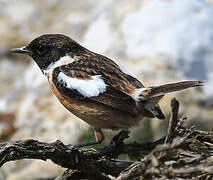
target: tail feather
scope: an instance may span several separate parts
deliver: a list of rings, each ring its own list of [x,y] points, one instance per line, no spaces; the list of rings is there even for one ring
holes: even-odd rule
[[[145,110],[146,110],[155,117],[159,118],[160,119],[164,119],[165,117],[160,108],[158,104],[158,103],[163,96],[167,93],[178,91],[193,87],[203,86],[203,82],[199,81],[183,81],[181,82],[173,83],[150,87],[137,89],[134,94],[134,96],[138,102],[142,105]]]
[[[154,111],[157,112],[156,115],[157,118],[160,119],[165,119],[165,116],[162,111],[159,105],[157,103],[154,107]]]
[[[159,119],[165,119],[165,116],[161,110],[159,105],[158,104],[159,100],[165,95],[160,95],[162,96],[157,96],[149,99],[147,100],[141,101],[139,102],[142,107],[148,112],[153,116],[151,117],[157,117]]]
[[[140,100],[142,101],[147,100],[154,97],[161,96],[167,93],[183,90],[189,88],[201,86],[203,86],[203,82],[199,81],[183,81],[181,82],[166,84],[158,86],[149,87],[145,89],[145,90],[141,92]]]

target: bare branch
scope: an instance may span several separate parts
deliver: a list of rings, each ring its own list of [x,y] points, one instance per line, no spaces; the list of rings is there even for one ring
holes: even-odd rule
[[[8,142],[0,144],[0,166],[4,165],[7,162],[22,159],[37,159],[46,160],[48,159],[57,164],[68,169],[62,176],[57,178],[58,179],[102,179],[106,180],[115,179],[137,179],[141,176],[144,179],[172,179],[176,178],[189,179],[213,179],[213,132],[200,131],[193,128],[186,128],[182,126],[183,122],[187,118],[178,119],[178,112],[179,104],[177,100],[173,99],[171,104],[172,110],[172,114],[169,125],[167,136],[160,139],[158,141],[145,143],[136,143],[124,144],[123,140],[128,137],[128,133],[120,133],[109,146],[95,148],[85,149],[71,148],[59,141],[52,143],[46,143],[31,139],[27,140]],[[141,160],[139,161],[127,161],[114,159],[123,154],[128,154],[130,158]]]
[[[174,97],[171,101],[172,114],[170,119],[169,126],[167,132],[167,137],[166,135],[165,143],[167,143],[175,136],[174,131],[175,133],[175,129],[178,123],[178,115],[179,107],[179,103]]]
[[[131,161],[126,161],[111,159],[115,158],[121,154],[128,153],[135,153],[140,154],[141,151],[149,151],[153,148],[159,143],[163,142],[163,139],[159,141],[153,143],[143,143],[141,144],[133,143],[125,145],[120,143],[118,146],[108,146],[100,148],[94,149],[71,149],[59,141],[52,143],[47,143],[36,141],[38,140],[28,139],[30,140],[17,141],[9,142],[0,144],[0,166],[7,162],[22,159],[35,159],[46,160],[48,159],[57,164],[63,167],[75,170],[80,170],[87,174],[94,174],[97,176],[98,172],[99,174],[98,178],[104,174],[110,174],[113,176],[117,176],[120,172],[128,167],[135,162]],[[91,168],[93,170],[91,173]]]

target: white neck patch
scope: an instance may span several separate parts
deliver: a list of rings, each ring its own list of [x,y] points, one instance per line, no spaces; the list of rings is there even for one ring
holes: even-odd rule
[[[92,78],[88,80],[84,80],[70,77],[66,75],[62,72],[61,71],[58,75],[58,81],[60,81],[68,88],[72,90],[77,90],[82,96],[87,97],[96,97],[101,93],[105,92],[106,90],[106,86],[107,86],[104,81],[101,77],[101,75],[98,75],[92,76]]]
[[[75,61],[75,59],[70,57],[69,55],[66,55],[62,57],[57,61],[55,62],[50,64],[45,70],[43,70],[44,75],[48,76],[48,74],[53,72],[54,69],[60,66],[69,64]]]

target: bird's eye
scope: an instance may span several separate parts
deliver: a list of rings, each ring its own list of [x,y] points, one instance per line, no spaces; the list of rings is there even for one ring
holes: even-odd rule
[[[38,53],[36,54],[42,55],[46,53],[49,49],[48,47],[44,47],[40,46],[42,47],[37,48],[36,52]]]

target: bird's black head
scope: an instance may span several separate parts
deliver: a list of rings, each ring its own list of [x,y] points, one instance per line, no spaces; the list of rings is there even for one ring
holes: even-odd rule
[[[44,70],[51,64],[57,61],[62,57],[68,54],[72,56],[77,55],[82,51],[84,51],[85,48],[84,48],[78,44],[78,43],[67,36],[60,34],[46,34],[37,38],[32,41],[26,46],[19,48],[12,49],[12,52],[26,54],[32,57],[41,69]]]

